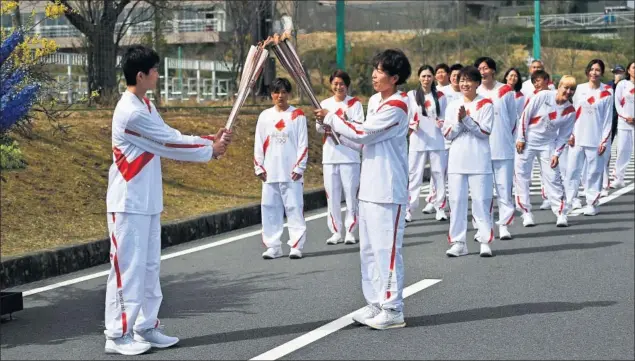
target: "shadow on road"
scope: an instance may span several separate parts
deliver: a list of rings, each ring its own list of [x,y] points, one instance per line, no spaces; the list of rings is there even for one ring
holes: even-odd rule
[[[79,286],[64,287],[48,292],[46,296],[36,294],[28,297],[29,305],[22,311],[14,316],[14,320],[3,323],[0,332],[2,348],[10,348],[22,345],[56,345],[102,332],[104,327],[105,278],[103,278],[104,287],[90,290],[83,289]],[[225,275],[220,272],[207,271],[195,273],[186,273],[161,277],[163,295],[172,295],[164,299],[161,306],[160,317],[167,318],[187,318],[218,313],[235,312],[246,314],[253,294],[280,291],[279,287],[268,287],[273,281],[286,279],[286,275],[277,273],[242,275]]]
[[[618,303],[614,301],[590,301],[581,303],[567,302],[549,302],[525,303],[483,308],[478,308],[439,314],[411,317],[406,317],[407,327],[433,326],[456,323],[505,318],[534,314],[577,311],[589,307],[608,307]],[[180,342],[180,347],[192,347],[229,342],[248,340],[287,335],[307,333],[332,321],[333,320],[325,320],[298,324],[267,327],[207,335],[185,339]],[[350,329],[360,327],[355,325],[349,325],[344,329]]]
[[[592,249],[612,246],[624,243],[622,242],[616,242],[612,241],[610,242],[580,243],[558,244],[546,246],[528,247],[523,248],[507,249],[500,249],[494,251],[494,256],[500,256],[524,254],[547,252],[559,251]]]
[[[493,307],[479,308],[432,315],[419,316],[406,318],[407,327],[423,327],[466,322],[514,317],[535,314],[577,311],[590,307],[608,307],[618,303],[615,301],[591,301],[578,303],[572,302],[548,302],[526,303],[515,304]]]

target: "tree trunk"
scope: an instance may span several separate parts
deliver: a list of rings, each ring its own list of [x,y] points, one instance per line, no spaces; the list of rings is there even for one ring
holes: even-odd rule
[[[14,28],[21,28],[22,24],[21,15],[19,5],[17,5],[13,12],[12,20],[12,24]]]
[[[95,27],[94,31],[88,39],[90,51],[88,52],[92,57],[92,68],[93,89],[99,91],[99,103],[103,105],[111,105],[115,104],[119,97],[118,90],[118,85],[116,79],[116,51],[117,47],[114,41],[113,35],[115,31],[115,25],[113,21],[112,23],[102,23],[100,27]]]

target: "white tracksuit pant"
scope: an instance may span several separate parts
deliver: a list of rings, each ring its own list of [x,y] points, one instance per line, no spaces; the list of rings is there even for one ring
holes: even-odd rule
[[[294,182],[263,183],[262,192],[261,209],[262,231],[262,241],[266,248],[281,248],[281,238],[284,228],[284,217],[286,213],[289,235],[290,240],[286,243],[292,248],[302,249],[306,239],[306,226],[303,209],[303,184],[301,180]]]
[[[566,193],[567,204],[570,205],[573,199],[576,195],[581,182],[585,185],[586,201],[587,205],[596,205],[599,199],[601,194],[603,174],[608,157],[609,147],[600,157],[597,147],[591,147],[575,146],[569,148],[568,162],[567,166]],[[586,174],[582,180],[583,165],[586,165]]]
[[[108,229],[111,241],[110,254],[111,267],[106,287],[105,310],[105,334],[107,338],[117,338],[133,331],[137,332],[157,327],[159,323],[158,316],[159,309],[163,298],[160,286],[159,276],[160,270],[161,236],[160,214],[152,215],[146,215],[126,213],[108,213]]]
[[[409,154],[409,203],[406,210],[411,212],[419,206],[420,191],[426,162],[429,158],[430,163],[431,179],[431,186],[430,194],[434,194],[434,198],[430,197],[428,202],[433,202],[436,209],[445,209],[446,205],[446,192],[445,190],[448,154],[447,150],[441,150],[437,151],[411,151]],[[434,184],[434,191],[431,189]]]
[[[324,183],[327,199],[327,204],[329,215],[327,219],[327,224],[330,231],[334,234],[342,231],[341,203],[342,191],[344,191],[347,209],[345,223],[345,230],[348,234],[354,232],[358,225],[358,196],[360,177],[360,163],[344,163],[342,164],[323,164],[323,171]]]
[[[402,246],[405,227],[405,205],[367,202],[359,200],[360,222],[359,228],[360,238],[360,251],[362,282],[362,290],[367,303],[375,305],[383,309],[403,310],[403,300],[404,266],[402,254]]]
[[[634,130],[630,130],[618,129],[617,138],[617,157],[615,165],[615,180],[623,183],[625,176],[627,167],[631,157],[631,155],[635,149],[635,143]]]
[[[471,192],[472,206],[472,215],[482,243],[489,243],[493,240],[494,236],[492,225],[491,209],[493,198],[493,174],[458,174],[450,173],[448,176],[449,198],[450,208],[452,212],[450,219],[450,226],[448,236],[448,242],[452,244],[456,242],[465,242],[468,222],[468,197]]]
[[[499,214],[499,219],[495,224],[502,225],[509,225],[513,222],[515,209],[512,194],[514,167],[514,159],[508,160],[492,160],[493,170],[493,177],[494,185],[496,189]],[[490,207],[490,212],[493,217],[493,202]]]
[[[567,214],[565,191],[559,167],[551,168],[551,160],[554,153],[553,149],[542,150],[534,149],[527,147],[522,154],[516,154],[515,165],[515,182],[516,202],[519,209],[525,213],[530,213],[532,208],[530,200],[530,190],[532,167],[534,159],[538,159],[540,166],[541,182],[544,188],[544,192],[551,204],[552,212],[556,215]]]

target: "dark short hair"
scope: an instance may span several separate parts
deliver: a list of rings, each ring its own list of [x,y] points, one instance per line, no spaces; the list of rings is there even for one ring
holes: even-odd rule
[[[497,70],[496,63],[492,58],[488,57],[479,57],[474,63],[474,67],[478,68],[481,63],[485,62],[489,68],[493,69],[496,73]]]
[[[290,93],[292,89],[292,88],[291,84],[289,80],[285,78],[280,77],[273,80],[269,88],[271,94],[272,93],[278,93],[282,90],[284,90],[288,93]]]
[[[550,80],[550,76],[546,71],[542,70],[537,70],[533,72],[531,76],[531,82],[532,84],[538,79]]]
[[[522,87],[522,78],[520,72],[517,68],[513,67],[507,70],[503,77],[502,82],[502,83],[507,84],[507,80],[506,79],[508,75],[512,72],[515,72],[518,78],[517,82],[514,86],[514,90],[517,92],[521,91]]]
[[[153,49],[140,45],[135,45],[128,48],[123,55],[121,61],[121,66],[127,85],[136,85],[137,83],[136,78],[138,73],[141,72],[145,74],[149,74],[150,70],[158,65],[160,61],[159,55]]]
[[[456,63],[449,67],[449,71],[450,75],[453,71],[459,70],[460,71],[463,67],[463,65],[459,63]]]
[[[338,69],[332,73],[329,79],[329,83],[332,83],[335,78],[341,78],[347,87],[349,87],[351,82],[350,77],[347,72]]]
[[[392,76],[397,75],[398,79],[396,85],[404,84],[411,75],[411,66],[409,61],[405,54],[400,49],[388,49],[376,54],[373,58],[372,63],[374,68],[377,69],[381,66],[382,70]]]
[[[605,71],[605,66],[604,62],[600,59],[592,59],[588,64],[585,70],[585,75],[586,73],[587,77],[591,69],[594,64],[598,64],[600,67],[601,71],[601,75],[603,75]]]
[[[450,68],[447,64],[443,63],[439,63],[441,64],[437,64],[434,69],[434,73],[432,74],[436,74],[436,73],[439,69],[443,69],[444,70],[449,74],[450,72]]]
[[[478,82],[480,84],[482,80],[482,77],[479,70],[476,67],[472,66],[469,66],[462,68],[459,74],[459,79],[463,77],[465,77],[470,80]]]

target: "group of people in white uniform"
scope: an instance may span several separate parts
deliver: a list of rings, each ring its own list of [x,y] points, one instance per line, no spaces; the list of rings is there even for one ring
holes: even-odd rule
[[[482,257],[492,256],[491,243],[495,237],[494,222],[498,225],[500,239],[511,239],[509,230],[519,209],[525,226],[534,225],[529,194],[533,161],[538,158],[546,202],[556,217],[558,226],[567,226],[567,212],[574,207],[581,181],[588,201],[584,214],[596,215],[611,146],[611,115],[614,105],[619,116],[618,157],[612,186],[624,186],[624,173],[633,148],[633,105],[635,65],[629,63],[627,80],[620,82],[615,91],[600,81],[605,69],[601,59],[591,61],[586,70],[588,82],[578,85],[575,78],[563,75],[555,90],[539,61],[531,63],[531,79],[521,85],[520,73],[515,68],[506,72],[503,83],[496,81],[497,67],[493,58],[478,58],[472,66],[422,65],[417,72],[419,87],[407,93],[397,89],[411,77],[411,65],[403,51],[391,49],[380,52],[372,60],[372,85],[376,92],[368,101],[365,115],[361,101],[347,94],[352,80],[347,73],[339,69],[329,77],[333,96],[323,101],[320,108],[313,111],[316,129],[323,137],[322,163],[328,208],[327,226],[331,234],[326,244],[356,244],[355,230],[359,232],[362,289],[367,305],[352,317],[356,322],[379,330],[406,326],[403,314],[404,263],[401,251],[405,227],[418,207],[426,162],[430,164],[431,185],[423,213],[434,213],[437,221],[449,221],[447,256],[467,255],[468,201],[471,197],[472,221]],[[160,157],[186,161],[205,162],[223,155],[232,141],[232,130],[221,129],[214,135],[188,136],[167,125],[145,95],[158,81],[159,54],[145,46],[132,46],[122,56],[122,68],[128,87],[114,111],[112,133],[113,164],[110,169],[107,197],[107,219],[111,245],[111,269],[106,288],[105,317],[106,352],[133,355],[177,344],[180,339],[163,334],[158,317],[162,296],[159,280],[161,240],[160,217],[163,207]],[[293,87],[286,78],[276,78],[270,87],[273,106],[261,112],[256,126],[253,159],[255,175],[262,181],[262,240],[265,260],[283,257],[282,239],[285,215],[288,226],[289,259],[301,259],[307,231],[303,209],[303,178],[309,156],[307,116],[288,102]],[[341,208],[342,192],[346,203],[346,215],[342,221]],[[498,218],[494,219],[494,190],[497,198]]]

